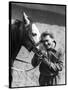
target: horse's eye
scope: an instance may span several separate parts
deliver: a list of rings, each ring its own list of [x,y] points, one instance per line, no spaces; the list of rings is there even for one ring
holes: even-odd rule
[[[37,34],[36,33],[32,33],[32,36],[36,36]]]

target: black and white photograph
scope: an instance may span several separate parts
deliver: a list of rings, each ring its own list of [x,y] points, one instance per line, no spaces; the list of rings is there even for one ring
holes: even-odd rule
[[[66,5],[54,4],[41,3],[17,2],[9,2],[9,88],[17,88],[32,87],[53,86],[57,86],[66,85]]]

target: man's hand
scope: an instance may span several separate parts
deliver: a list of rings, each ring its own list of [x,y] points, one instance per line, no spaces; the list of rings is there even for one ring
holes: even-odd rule
[[[51,68],[55,71],[57,71],[57,68],[56,64],[55,64],[51,62],[50,65]]]

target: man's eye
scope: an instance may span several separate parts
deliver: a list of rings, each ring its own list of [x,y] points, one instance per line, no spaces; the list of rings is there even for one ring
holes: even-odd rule
[[[45,42],[48,42],[48,40],[45,40]]]

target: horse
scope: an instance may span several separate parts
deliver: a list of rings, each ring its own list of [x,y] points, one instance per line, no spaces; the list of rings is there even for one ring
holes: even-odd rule
[[[12,82],[12,68],[14,61],[15,60],[18,53],[22,45],[23,46],[30,52],[32,51],[33,47],[33,45],[36,45],[40,40],[40,33],[38,29],[29,16],[28,17],[24,11],[23,14],[23,20],[21,21],[17,19],[16,20],[12,19],[10,24],[9,27],[10,25],[9,30],[10,30],[9,33],[9,88],[11,88]]]

